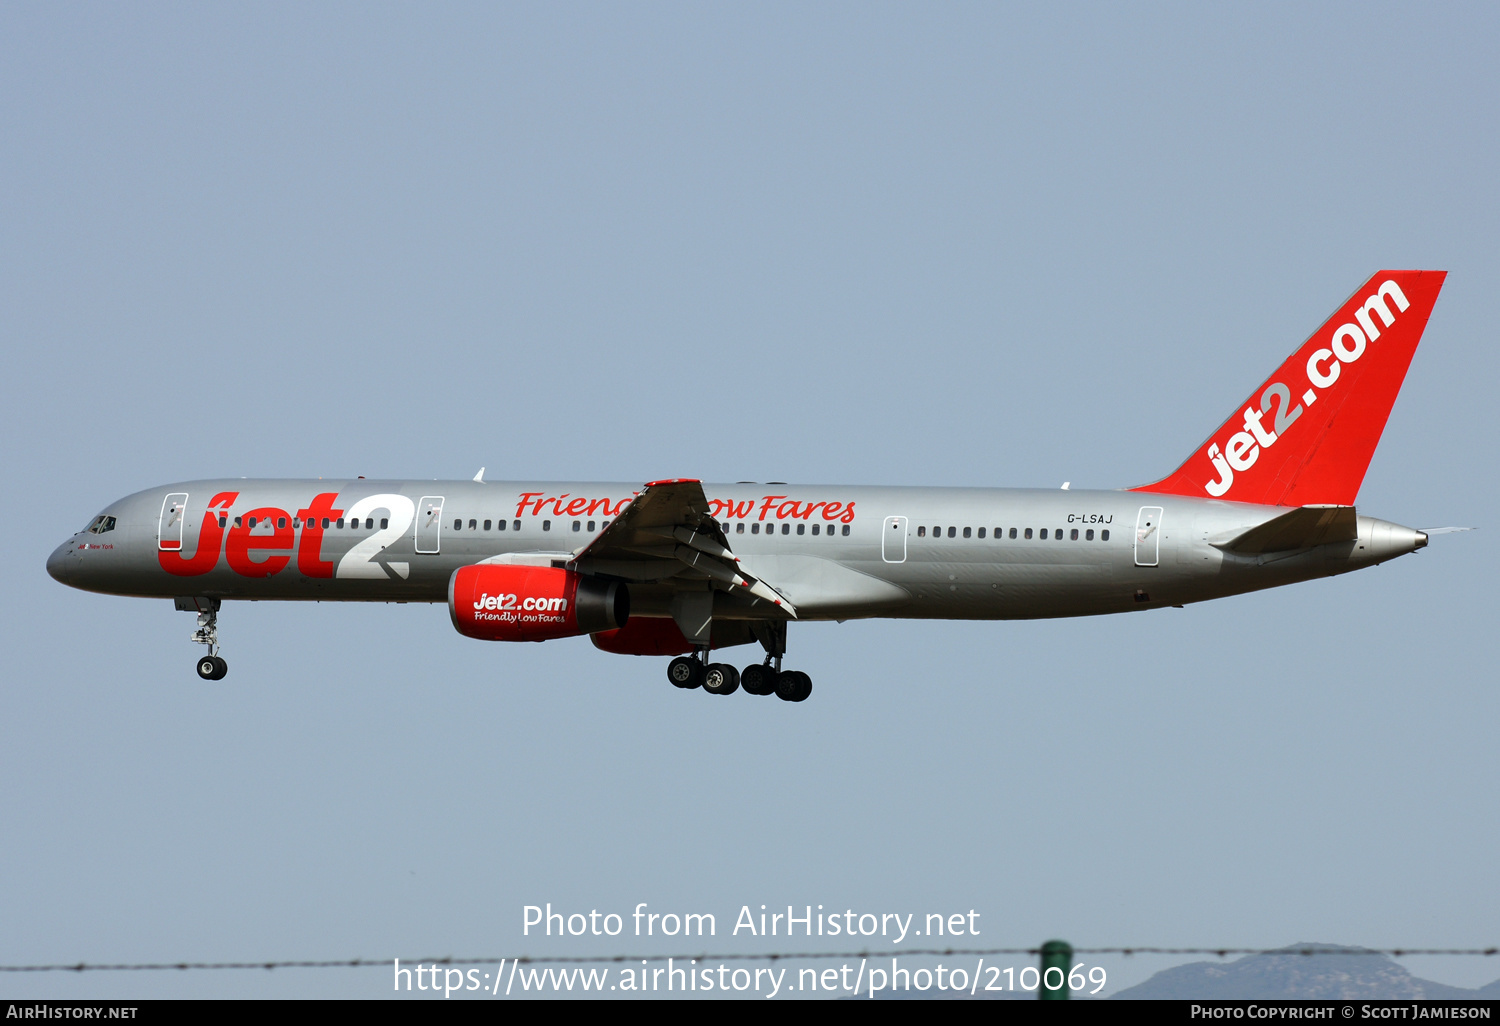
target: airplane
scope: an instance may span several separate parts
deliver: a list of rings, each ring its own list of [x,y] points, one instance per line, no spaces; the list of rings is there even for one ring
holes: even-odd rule
[[[680,688],[805,700],[813,689],[809,674],[782,667],[789,623],[877,617],[994,620],[1083,616],[1180,606],[1369,567],[1426,546],[1429,533],[1357,513],[1354,501],[1447,272],[1390,270],[1373,275],[1173,472],[1155,483],[1114,490],[884,487],[741,482],[714,486],[683,477],[645,482],[486,482],[483,469],[470,481],[220,479],[168,484],[112,502],[48,558],[47,571],[62,584],[101,593],[169,599],[198,618],[193,640],[208,647],[196,670],[207,681],[226,677],[216,620],[224,600],[445,602],[458,633],[478,640],[535,642],[587,634],[605,652],[666,657],[668,681]],[[711,660],[713,651],[759,642],[765,659],[741,668]]]

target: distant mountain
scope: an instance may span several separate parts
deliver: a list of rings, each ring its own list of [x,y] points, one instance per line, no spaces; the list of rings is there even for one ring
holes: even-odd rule
[[[1500,979],[1478,990],[1450,986],[1418,978],[1383,953],[1341,945],[1303,943],[1265,954],[1246,956],[1231,962],[1196,962],[1160,971],[1145,982],[1112,995],[1115,999],[1375,999],[1467,999],[1500,997]],[[1352,953],[1300,955],[1301,950],[1344,951]]]

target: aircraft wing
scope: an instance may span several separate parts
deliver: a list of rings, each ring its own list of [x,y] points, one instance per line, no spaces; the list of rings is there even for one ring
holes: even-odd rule
[[[623,512],[573,556],[572,565],[581,572],[600,573],[640,581],[668,582],[673,578],[701,582],[705,579],[716,583],[722,590],[740,589],[772,606],[767,613],[796,618],[796,608],[777,590],[744,569],[730,548],[728,538],[712,515],[700,481],[691,478],[649,482]]]
[[[1250,555],[1304,549],[1335,542],[1356,540],[1358,533],[1356,510],[1353,506],[1309,506],[1298,507],[1225,541],[1213,543],[1228,552]]]

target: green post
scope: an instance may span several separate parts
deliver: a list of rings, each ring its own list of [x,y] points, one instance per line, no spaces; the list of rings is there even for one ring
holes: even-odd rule
[[[1072,961],[1073,949],[1068,942],[1060,940],[1049,940],[1041,946],[1041,978],[1038,988],[1038,998],[1042,1000],[1067,1000],[1070,995],[1068,976]],[[1061,976],[1048,978],[1052,970],[1060,971]]]

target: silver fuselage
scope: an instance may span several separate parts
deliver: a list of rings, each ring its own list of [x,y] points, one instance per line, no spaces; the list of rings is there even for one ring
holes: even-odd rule
[[[1190,603],[1351,571],[1410,552],[1427,542],[1419,531],[1360,515],[1356,540],[1250,555],[1226,551],[1225,541],[1286,512],[1285,508],[1127,491],[873,487],[737,484],[703,486],[717,520],[742,566],[792,600],[801,621],[860,618],[1015,619],[1103,614]],[[630,567],[594,566],[575,557],[640,490],[639,483],[225,479],[171,484],[125,497],[100,512],[114,521],[104,532],[81,531],[51,554],[47,570],[66,585],[103,593],[164,598],[197,596],[229,600],[445,602],[450,578],[459,567],[480,562],[531,562],[630,580],[636,614],[666,616],[673,583]],[[713,617],[745,620],[765,615],[738,595],[716,594]]]

